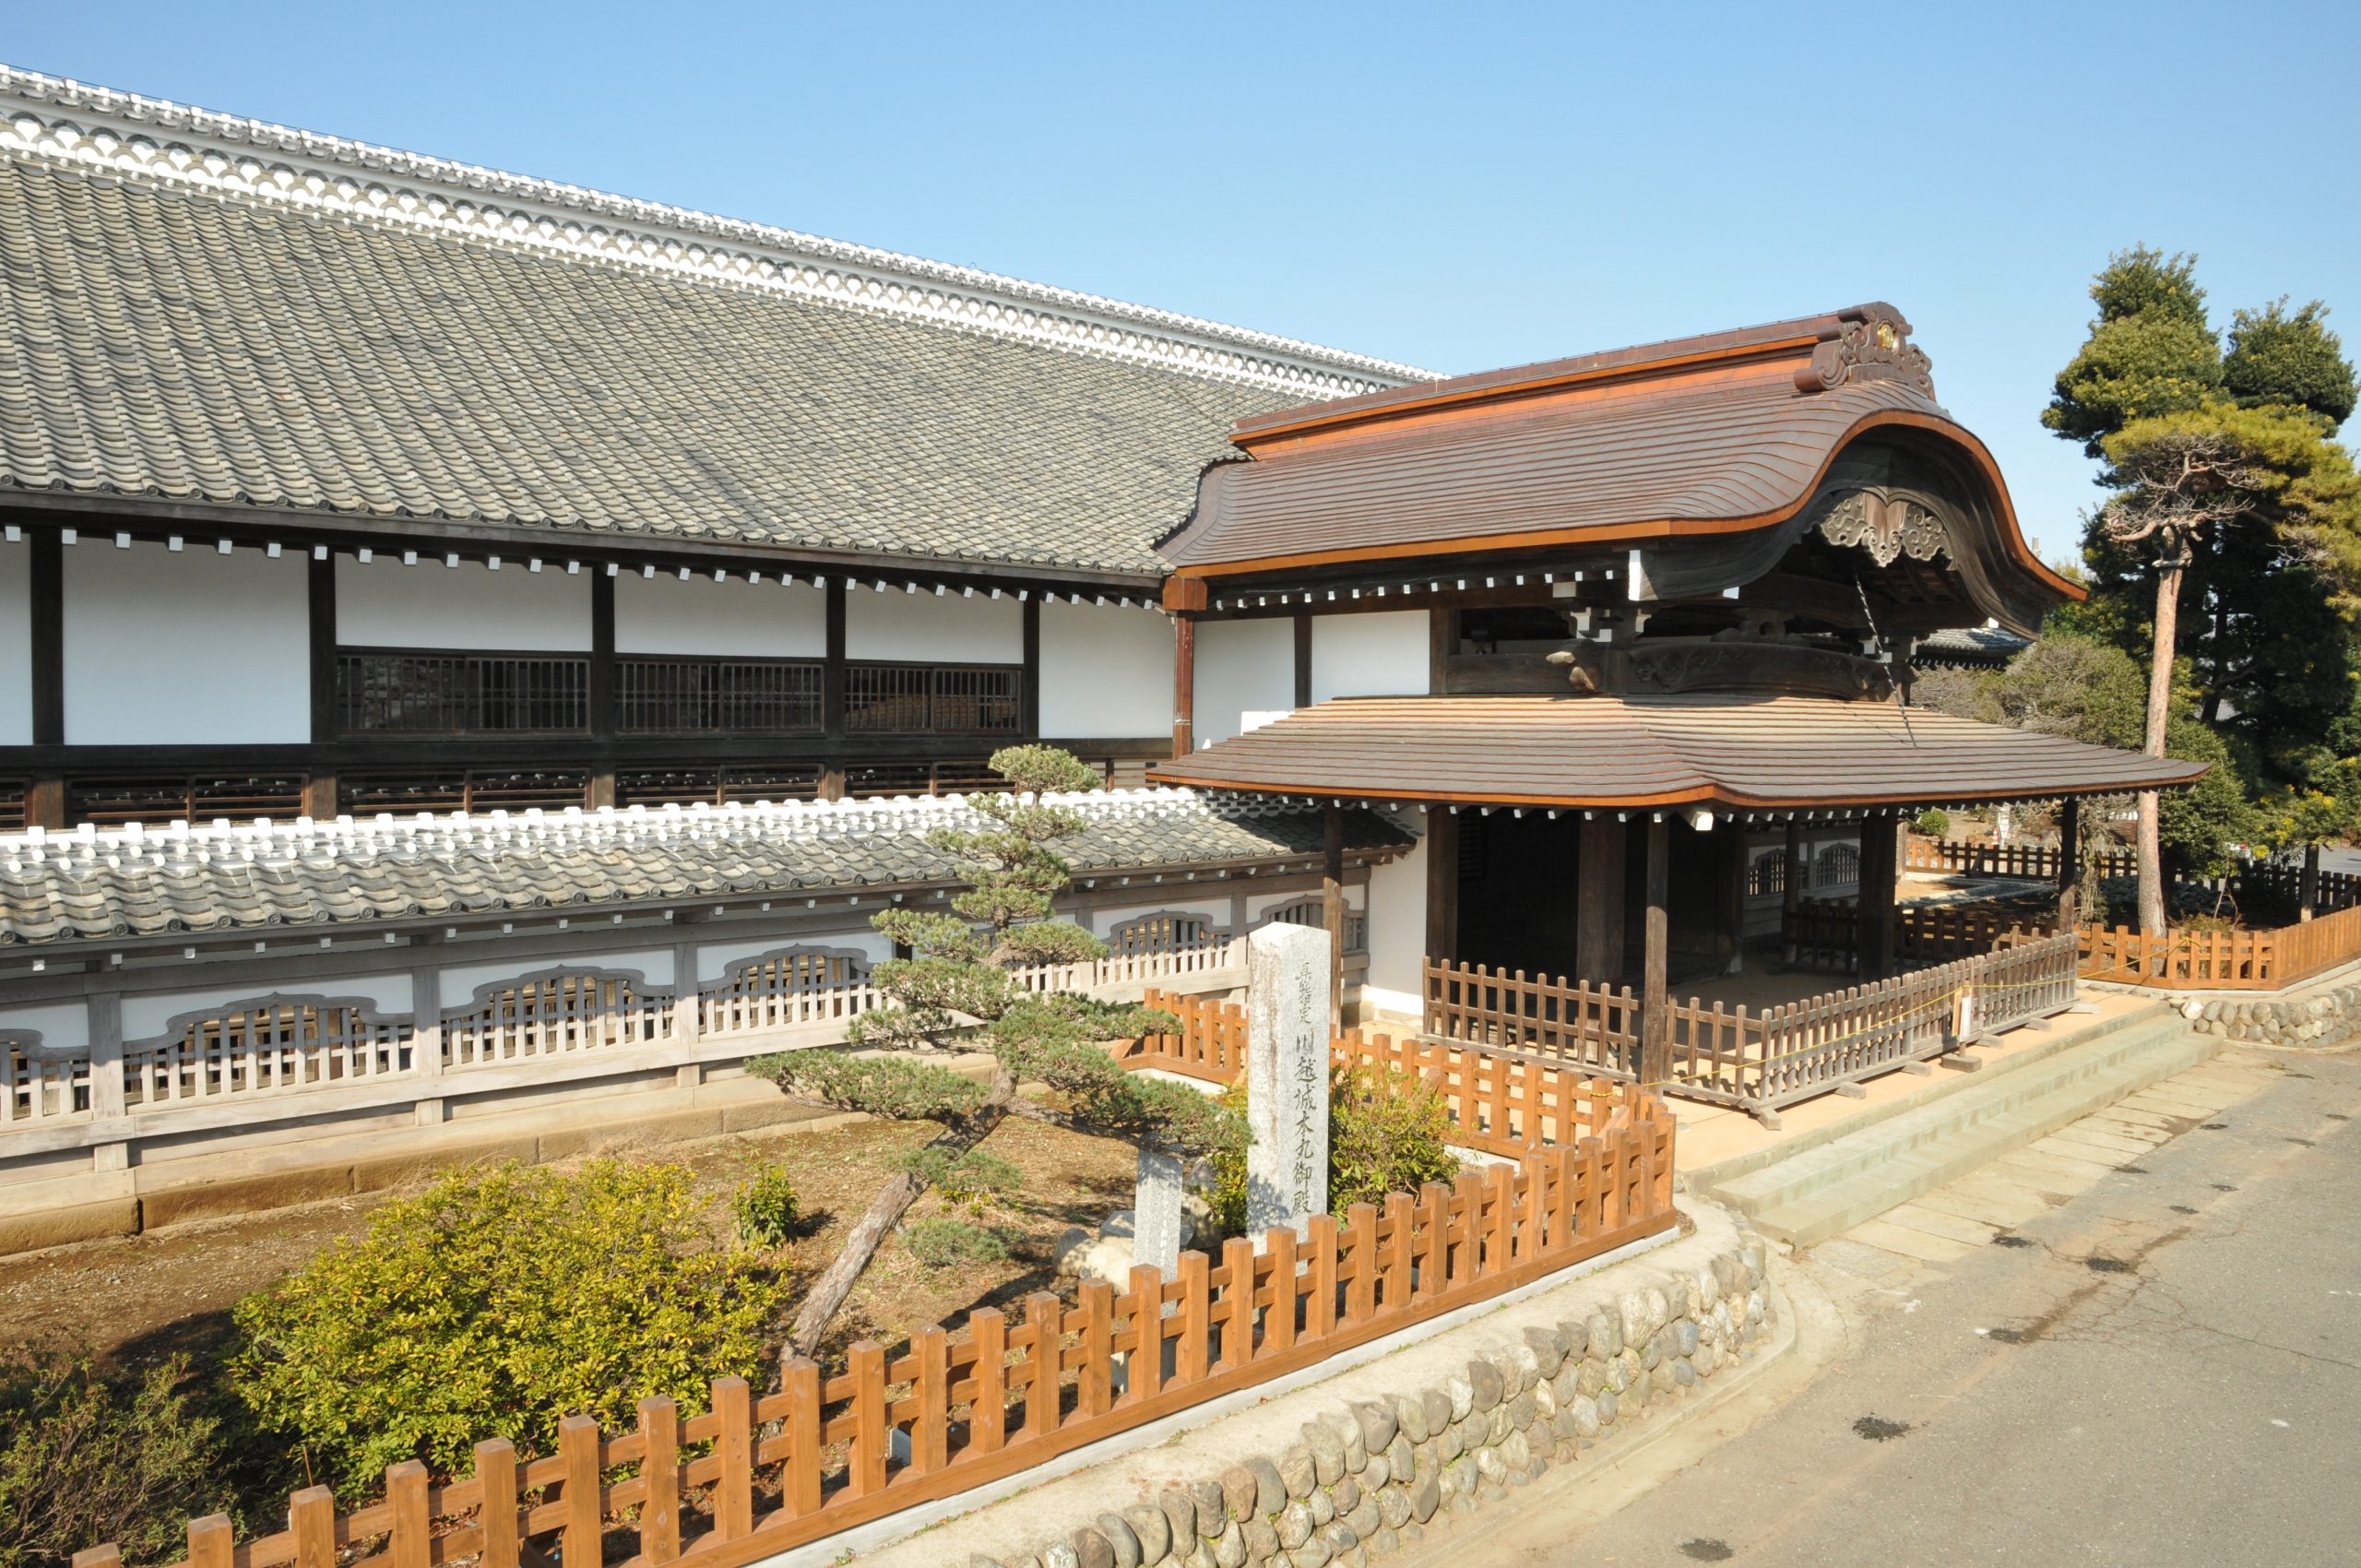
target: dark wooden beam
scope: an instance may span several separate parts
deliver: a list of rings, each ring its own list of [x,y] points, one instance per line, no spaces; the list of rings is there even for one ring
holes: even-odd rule
[[[1641,1084],[1659,1094],[1671,1078],[1671,1042],[1667,993],[1667,968],[1668,951],[1668,863],[1669,826],[1661,815],[1651,815],[1645,829],[1645,904],[1641,1013]]]
[[[1195,618],[1190,613],[1175,615],[1175,647],[1172,740],[1172,756],[1176,759],[1186,758],[1193,751],[1193,695],[1195,644]]]
[[[1447,808],[1437,805],[1426,814],[1425,908],[1425,956],[1439,961],[1452,961],[1457,955],[1460,818]]]
[[[587,685],[590,733],[594,749],[587,801],[592,810],[616,804],[616,761],[614,750],[618,729],[619,691],[616,657],[617,632],[615,579],[600,570],[592,575],[590,600],[591,639]]]
[[[830,579],[825,590],[825,665],[823,678],[823,730],[828,739],[840,741],[846,734],[848,619],[847,588],[842,579]]]
[[[1344,886],[1345,867],[1343,810],[1337,802],[1331,802],[1323,806],[1323,853],[1322,894],[1323,924],[1331,938],[1329,982],[1332,1027],[1341,1028],[1344,1025],[1342,1004],[1346,921]]]
[[[30,560],[29,622],[32,710],[32,741],[35,745],[63,745],[65,741],[64,668],[63,546],[57,532],[44,529],[29,534]]]
[[[1585,818],[1580,825],[1577,868],[1574,971],[1579,979],[1595,983],[1610,983],[1621,978],[1624,963],[1628,826],[1608,814]]]
[[[1457,652],[1458,634],[1458,612],[1450,607],[1436,607],[1429,609],[1429,695],[1441,695],[1448,689],[1448,671]]]
[[[338,724],[337,693],[338,641],[337,564],[332,551],[324,558],[315,553],[307,563],[307,599],[309,654],[310,731],[314,749],[335,741]],[[303,810],[316,820],[329,820],[338,814],[338,781],[335,768],[316,759],[306,770]]]
[[[1865,817],[1861,830],[1859,884],[1857,901],[1861,976],[1865,981],[1890,979],[1896,971],[1895,897],[1896,894],[1898,818],[1890,813],[1875,813]]]
[[[1310,613],[1299,613],[1292,618],[1292,707],[1299,708],[1311,706],[1312,699],[1313,618]]]
[[[2061,802],[2058,815],[2059,833],[2059,856],[2057,880],[2058,926],[2063,931],[2071,931],[2079,921],[2079,885],[2081,877],[2081,802],[2078,798],[2069,797]]]
[[[1020,727],[1025,740],[1036,740],[1040,735],[1041,641],[1041,600],[1029,595],[1021,604],[1021,647]]]

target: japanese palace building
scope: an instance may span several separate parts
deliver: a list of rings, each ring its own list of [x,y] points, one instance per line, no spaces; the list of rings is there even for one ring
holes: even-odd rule
[[[970,270],[0,69],[0,1217],[72,1199],[111,1214],[204,1175],[228,1129],[254,1144],[500,1119],[571,1087],[691,1107],[782,1030],[823,1028],[796,998],[845,992],[886,952],[866,923],[881,902],[941,897],[950,869],[924,842],[1001,744],[1050,740],[1099,766],[1111,790],[1086,801],[1073,910],[1125,956],[1184,955],[1275,919],[1330,924],[1364,1009],[1415,1013],[1429,957],[1646,980],[1733,961],[1786,886],[1892,899],[1895,814],[1931,804],[2067,798],[2186,781],[2192,769],[1908,708],[1913,647],[1943,637],[1975,656],[2074,592],[2029,552],[1989,453],[1944,412],[1905,319],[1887,304],[1448,381],[1408,366]]]

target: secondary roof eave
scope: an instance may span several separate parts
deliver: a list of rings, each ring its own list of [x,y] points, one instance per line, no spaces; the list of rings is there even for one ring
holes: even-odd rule
[[[1882,703],[1798,697],[1685,696],[1662,698],[1454,696],[1339,699],[1151,768],[1152,779],[1216,790],[1403,802],[1615,810],[1691,807],[1767,813],[1843,811],[2050,799],[2183,787],[2204,776],[2205,765],[2152,757]]]

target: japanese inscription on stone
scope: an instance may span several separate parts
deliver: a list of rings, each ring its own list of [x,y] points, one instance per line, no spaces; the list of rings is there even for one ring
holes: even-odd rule
[[[1248,944],[1248,1114],[1253,1140],[1248,1151],[1247,1231],[1258,1241],[1264,1230],[1284,1223],[1307,1235],[1309,1218],[1326,1210],[1329,1128],[1328,1063],[1332,1024],[1329,990],[1329,934],[1314,928],[1274,923],[1251,932]]]

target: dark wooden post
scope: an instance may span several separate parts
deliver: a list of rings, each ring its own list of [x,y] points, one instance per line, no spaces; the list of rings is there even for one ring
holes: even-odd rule
[[[2319,842],[2308,842],[2304,848],[2298,891],[2299,921],[2308,921],[2313,919],[2319,903],[2321,850]]]
[[[2060,836],[2058,867],[2057,876],[2058,897],[2058,922],[2060,930],[2070,932],[2078,922],[2081,855],[2080,800],[2074,796],[2063,800],[2058,817]]]
[[[591,638],[587,687],[589,731],[593,749],[587,803],[593,810],[616,805],[616,744],[619,732],[619,685],[617,672],[616,579],[600,570],[592,576],[590,598]]]
[[[1175,759],[1186,758],[1193,749],[1193,675],[1195,636],[1194,616],[1184,613],[1177,615],[1174,674],[1174,711],[1172,731],[1172,754]]]
[[[1797,961],[1798,951],[1796,935],[1801,898],[1804,870],[1802,858],[1803,837],[1801,821],[1791,814],[1786,823],[1781,915],[1782,941],[1786,960],[1790,963]]]
[[[1581,825],[1578,851],[1575,972],[1582,980],[1610,984],[1623,973],[1627,826],[1609,815],[1585,817]]]
[[[30,532],[28,629],[32,692],[31,741],[36,747],[61,748],[65,744],[64,679],[63,546],[60,533],[48,529]],[[54,830],[65,826],[65,787],[61,771],[42,767],[29,782],[26,799],[26,825]]]
[[[1346,925],[1344,889],[1344,835],[1342,804],[1332,801],[1323,806],[1323,922],[1331,938],[1330,963],[1331,1014],[1332,1027],[1342,1028],[1343,962]]]
[[[1041,600],[1029,596],[1022,604],[1020,635],[1021,649],[1020,731],[1027,741],[1038,739],[1040,727],[1041,651]]]
[[[1892,814],[1876,813],[1865,818],[1861,834],[1859,884],[1857,901],[1861,978],[1867,981],[1890,978],[1895,971],[1895,902],[1897,866],[1897,819]]]
[[[1425,956],[1441,963],[1453,960],[1457,953],[1457,911],[1460,818],[1441,803],[1431,806],[1426,815],[1426,910]]]
[[[1730,815],[1720,826],[1720,834],[1725,841],[1722,872],[1721,921],[1723,929],[1716,945],[1725,963],[1725,974],[1738,975],[1745,972],[1744,944],[1749,856],[1746,832],[1739,818]]]
[[[1644,870],[1645,903],[1641,1021],[1641,1083],[1659,1088],[1671,1078],[1671,1040],[1667,995],[1667,967],[1668,944],[1668,824],[1659,815],[1652,815],[1646,828]]]
[[[840,577],[825,580],[824,592],[823,731],[831,754],[823,762],[816,792],[822,800],[842,799],[846,791],[846,760],[843,751],[847,734],[848,617],[847,580]]]
[[[335,767],[323,759],[337,738],[337,618],[336,562],[332,552],[324,559],[314,553],[307,562],[310,723],[313,762],[307,772],[303,793],[303,812],[316,820],[330,820],[337,814],[338,789]]]
[[[1307,612],[1293,617],[1292,636],[1293,663],[1292,707],[1299,708],[1311,706],[1312,699],[1312,669],[1313,619]]]

